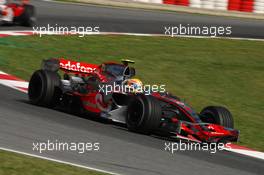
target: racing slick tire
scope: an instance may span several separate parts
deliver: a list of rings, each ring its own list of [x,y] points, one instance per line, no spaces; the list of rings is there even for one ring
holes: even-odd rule
[[[29,99],[32,104],[44,106],[49,107],[54,107],[57,103],[59,99],[60,93],[60,77],[57,72],[55,72],[44,70],[36,70],[31,77],[30,82],[29,80],[28,95]]]
[[[150,134],[154,131],[157,130],[160,124],[161,120],[162,112],[160,104],[158,100],[151,96],[142,94],[140,95],[136,95],[130,102],[128,106],[126,120],[126,122],[128,130],[144,134]]]
[[[35,25],[36,21],[36,16],[35,7],[31,5],[27,4],[28,5],[24,5],[24,12],[21,16],[20,18],[21,22],[21,25],[28,27],[33,27]]]
[[[231,112],[227,109],[223,107],[217,106],[208,106],[201,111],[200,115],[201,120],[206,123],[211,123],[216,124],[229,128],[234,128],[234,123],[233,118]]]

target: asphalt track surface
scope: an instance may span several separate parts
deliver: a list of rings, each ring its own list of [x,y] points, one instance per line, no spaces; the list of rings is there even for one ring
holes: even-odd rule
[[[164,151],[164,139],[148,136],[141,135],[129,132],[124,128],[117,125],[109,124],[75,116],[54,110],[35,106],[28,104],[26,94],[0,85],[0,147],[4,147],[70,162],[102,169],[123,174],[162,175],[170,175],[180,174],[184,175],[197,174],[210,175],[241,174],[239,175],[252,174],[262,174],[264,171],[263,160],[252,158],[229,152],[223,151],[212,154],[208,152],[190,151],[179,151],[173,154]],[[44,25],[51,22],[60,24],[77,25],[100,24],[105,31],[151,33],[158,33],[163,23],[168,23],[179,20],[182,22],[189,20],[199,22],[198,20],[210,23],[216,22],[215,18],[224,23],[233,22],[233,25],[238,27],[238,35],[248,37],[254,35],[260,35],[261,31],[257,32],[264,25],[253,21],[244,21],[215,17],[184,15],[179,16],[171,13],[152,12],[137,10],[128,10],[89,6],[53,4],[36,0],[34,3],[38,8],[40,25]],[[64,142],[100,142],[100,151],[81,154],[69,151],[51,151],[40,154],[32,149],[32,142],[47,142],[47,140],[56,140]],[[11,27],[14,29],[23,29],[21,28]]]
[[[214,154],[204,151],[178,151],[173,154],[164,150],[166,140],[152,136],[147,136],[129,132],[124,127],[100,121],[95,121],[88,118],[83,118],[62,112],[32,105],[28,103],[27,95],[23,93],[4,86],[0,85],[0,147],[7,148],[66,161],[123,174],[140,175],[173,175],[177,174],[188,175],[192,174],[215,175],[231,175],[238,174],[242,175],[251,174],[262,174],[264,171],[263,160],[248,157],[230,152],[220,151]],[[33,150],[33,142],[46,142],[50,140],[54,142],[57,140],[61,142],[100,142],[100,150],[81,154],[74,151],[47,151],[41,154]]]
[[[186,26],[198,26],[202,27],[204,26],[211,27],[215,26],[232,27],[232,37],[253,38],[257,38],[264,39],[264,32],[263,34],[264,24],[263,20],[258,20],[234,18],[210,16],[203,15],[169,12],[142,10],[106,7],[90,5],[76,5],[42,1],[38,0],[35,0],[31,2],[36,6],[37,10],[38,26],[47,26],[49,23],[52,27],[56,25],[61,26],[77,26],[75,27],[99,26],[101,32],[122,32],[137,33],[160,34],[164,34],[165,31],[164,26],[179,26],[179,24]],[[13,27],[0,27],[0,30],[29,30],[32,28],[17,27],[11,26]]]

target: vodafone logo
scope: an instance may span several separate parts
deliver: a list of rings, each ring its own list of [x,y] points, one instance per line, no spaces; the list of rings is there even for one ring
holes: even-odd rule
[[[97,67],[96,65],[91,64],[87,64],[73,61],[65,60],[60,60],[60,66],[62,69],[66,69],[67,70],[79,72],[86,73],[90,73],[94,72]]]

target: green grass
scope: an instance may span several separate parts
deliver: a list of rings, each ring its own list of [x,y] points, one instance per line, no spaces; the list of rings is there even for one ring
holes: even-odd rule
[[[18,154],[9,152],[3,151],[0,150],[0,175],[22,175],[20,174],[27,175],[106,175],[106,174],[88,170],[64,164],[52,162],[50,161],[32,157]]]
[[[94,63],[100,63],[104,61],[114,60],[118,61],[123,58],[135,59],[136,63],[135,65],[138,75],[145,83],[158,84],[165,84],[167,90],[183,98],[195,108],[198,112],[204,107],[208,105],[222,105],[228,107],[233,114],[235,121],[235,127],[241,131],[241,140],[239,144],[244,145],[264,151],[264,85],[264,42],[258,41],[246,41],[215,39],[199,39],[156,37],[114,36],[88,36],[84,38],[80,38],[76,36],[47,36],[40,38],[36,36],[30,37],[12,37],[0,39],[0,70],[2,70],[28,80],[32,72],[40,67],[41,60],[46,58],[55,57],[62,57]]]

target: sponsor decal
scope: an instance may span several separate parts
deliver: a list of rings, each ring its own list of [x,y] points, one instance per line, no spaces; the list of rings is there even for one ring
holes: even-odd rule
[[[97,68],[98,66],[94,64],[90,64],[79,62],[66,60],[64,59],[60,59],[60,68],[65,69],[71,71],[73,71],[85,73],[90,73],[94,72]]]

